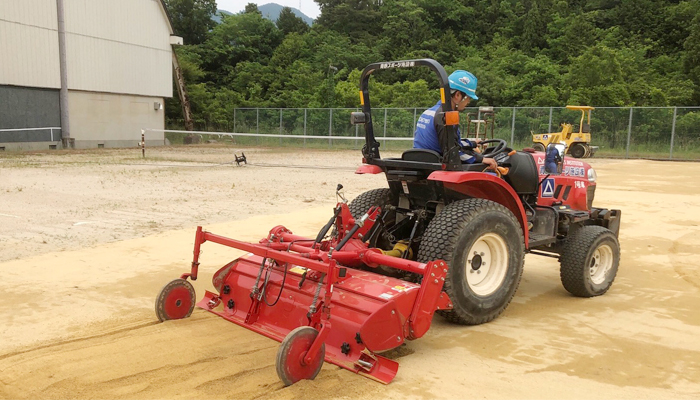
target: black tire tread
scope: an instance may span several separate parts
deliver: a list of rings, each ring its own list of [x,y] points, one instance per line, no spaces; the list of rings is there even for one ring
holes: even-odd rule
[[[426,262],[438,259],[442,259],[450,265],[451,259],[459,234],[465,227],[472,217],[484,212],[494,210],[504,211],[512,220],[516,226],[521,226],[513,214],[503,205],[484,199],[471,198],[450,203],[430,222],[423,236],[418,255],[418,262]],[[442,310],[436,311],[451,323],[467,325],[476,325],[485,323],[494,319],[505,310],[517,290],[522,274],[522,267],[517,281],[516,289],[498,313],[479,318],[475,318],[467,315],[460,315],[454,310]],[[452,283],[449,273],[442,289],[452,298]],[[522,231],[518,230],[521,245],[525,246]],[[524,252],[521,266],[524,261]]]
[[[584,158],[586,153],[586,149],[584,145],[580,143],[575,143],[571,145],[569,152],[569,154],[575,158]],[[576,154],[575,154],[580,147],[581,151],[581,154],[577,156]]]
[[[353,218],[357,219],[363,216],[371,206],[384,206],[389,201],[391,192],[389,188],[377,188],[379,189],[374,189],[364,192],[351,201],[348,206]]]
[[[588,267],[587,262],[587,256],[594,242],[602,235],[608,235],[615,240],[616,246],[613,250],[615,252],[614,257],[619,261],[619,244],[617,239],[613,233],[608,229],[601,226],[592,225],[582,227],[575,232],[567,240],[560,258],[560,278],[563,285],[566,290],[573,295],[579,297],[592,297],[604,294],[612,284],[615,278],[615,276],[605,290],[599,293],[592,293],[586,286],[582,278],[585,274]]]

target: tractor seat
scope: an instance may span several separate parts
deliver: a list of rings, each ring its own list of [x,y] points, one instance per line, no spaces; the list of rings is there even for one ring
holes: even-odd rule
[[[442,164],[442,156],[438,152],[427,149],[417,149],[415,148],[404,151],[400,160],[406,161],[435,164]],[[462,164],[461,171],[475,171],[482,172],[488,165],[481,163],[475,163],[473,164]]]
[[[413,148],[415,149],[410,149],[403,152],[401,159],[405,161],[421,162],[426,163],[442,163],[442,156],[437,152],[432,150],[426,149],[421,149]]]

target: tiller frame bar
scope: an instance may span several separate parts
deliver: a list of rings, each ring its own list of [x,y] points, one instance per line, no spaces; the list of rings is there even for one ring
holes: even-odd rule
[[[273,288],[279,285],[278,301],[286,288],[295,295],[300,291],[305,281],[317,282],[305,323],[319,332],[308,349],[298,361],[303,365],[311,363],[324,350],[326,361],[384,383],[389,383],[396,374],[399,364],[374,353],[399,346],[405,341],[420,338],[428,331],[435,311],[439,309],[452,309],[451,301],[442,290],[448,268],[443,259],[422,263],[384,254],[382,250],[370,247],[362,239],[373,226],[381,212],[380,207],[372,207],[362,218],[354,220],[345,201],[339,202],[334,211],[334,215],[315,240],[295,235],[283,226],[274,227],[265,239],[256,244],[233,239],[205,231],[198,225],[195,237],[193,259],[190,272],[181,275],[181,279],[197,280],[202,243],[211,242],[251,253],[225,265],[214,277],[214,285],[221,294],[208,292],[197,305],[230,321],[279,341],[283,330],[279,319],[286,318],[285,314],[270,316],[271,305],[264,298],[273,279]],[[249,282],[254,275],[253,266],[260,264],[253,288],[249,290],[250,303],[246,318],[233,316],[233,298],[228,300],[228,310],[215,310],[223,303],[222,298],[233,290],[245,290],[240,286],[233,288],[222,283],[233,273],[247,274]],[[329,336],[333,330],[333,308],[344,313],[336,323],[354,324],[352,328],[357,346],[365,346],[359,354],[350,354],[350,339],[344,340],[341,348],[327,349]],[[385,266],[419,275],[419,285],[357,268],[362,266],[373,268]],[[370,319],[376,327],[378,322],[388,319],[382,315],[389,312],[403,322],[395,328],[364,329]],[[355,322],[345,315],[360,304],[370,303],[369,309],[359,310]],[[329,240],[322,240],[334,224],[338,233]],[[299,290],[284,283],[289,278],[294,281]],[[290,268],[298,272],[303,268],[303,274],[291,277]],[[361,293],[365,283],[371,293]],[[342,294],[334,296],[334,288],[340,290]],[[377,294],[377,288],[390,292]],[[352,329],[342,325],[342,332]],[[348,305],[342,302],[350,298]],[[307,299],[311,290],[307,288]],[[399,296],[406,297],[399,302]]]

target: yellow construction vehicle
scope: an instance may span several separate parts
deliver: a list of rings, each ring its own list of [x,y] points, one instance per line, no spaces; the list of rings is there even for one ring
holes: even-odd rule
[[[533,148],[537,151],[544,151],[549,144],[562,142],[567,145],[565,152],[576,158],[583,158],[592,157],[599,147],[590,145],[591,140],[590,127],[590,115],[594,107],[588,106],[577,106],[567,105],[566,108],[572,110],[577,110],[581,111],[581,117],[577,132],[575,132],[572,124],[566,123],[561,123],[562,131],[540,134],[533,134]]]

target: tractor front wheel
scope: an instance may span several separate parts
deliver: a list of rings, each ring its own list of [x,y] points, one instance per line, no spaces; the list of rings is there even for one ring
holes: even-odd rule
[[[545,152],[545,147],[543,144],[539,143],[534,143],[532,147],[535,151],[540,152]]]
[[[424,234],[419,250],[418,261],[423,262],[439,259],[445,260],[449,266],[444,288],[452,301],[453,310],[438,312],[451,322],[468,325],[476,325],[491,321],[503,312],[514,296],[522,275],[524,259],[524,241],[521,226],[510,210],[495,202],[482,199],[465,199],[448,204],[429,224]]]
[[[560,278],[565,289],[574,296],[583,297],[591,297],[604,294],[611,286],[615,278],[618,269],[620,256],[619,243],[616,236],[609,230],[603,227],[590,225],[582,227],[573,233],[571,237],[567,238],[560,260]]]

